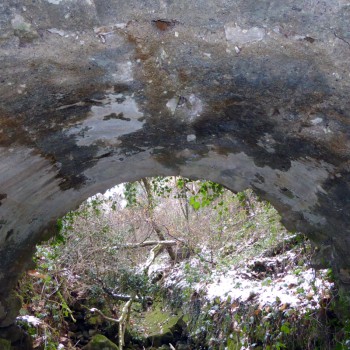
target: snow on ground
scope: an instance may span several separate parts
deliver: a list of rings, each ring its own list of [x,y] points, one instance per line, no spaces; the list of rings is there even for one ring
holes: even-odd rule
[[[328,296],[333,284],[326,279],[327,270],[318,270],[317,272],[313,269],[309,268],[294,266],[287,266],[283,272],[279,272],[273,271],[274,266],[279,266],[287,261],[290,265],[293,260],[295,253],[290,251],[282,255],[270,258],[256,258],[243,265],[243,267],[233,268],[229,271],[219,271],[214,269],[211,273],[201,273],[201,261],[197,258],[193,258],[189,261],[178,264],[165,279],[164,286],[169,288],[176,287],[181,289],[190,288],[204,297],[209,303],[215,299],[219,298],[223,301],[230,297],[231,301],[244,302],[253,302],[263,307],[274,304],[282,310],[295,309],[299,308],[302,313],[308,309],[314,309],[318,307],[321,299]],[[270,267],[273,272],[263,277],[255,272],[253,268],[256,264],[263,264]],[[193,275],[199,276],[194,284],[193,280]]]
[[[28,315],[24,315],[26,316],[19,316],[18,315],[17,320],[23,321],[33,326],[38,326],[43,323],[42,322],[40,319],[34,316]]]
[[[100,205],[101,209],[102,209],[108,213],[111,209],[111,205],[113,201],[117,201],[119,206],[119,209],[123,209],[127,206],[127,201],[125,199],[124,193],[125,189],[125,184],[123,183],[118,185],[117,185],[109,189],[104,193],[103,194],[99,193],[98,193],[93,196],[88,198],[87,201],[88,203],[94,201],[92,200],[101,199],[105,201],[105,202]],[[109,199],[110,203],[108,201]]]
[[[241,277],[239,272],[232,271],[224,276],[216,275],[214,281],[204,286],[199,283],[196,287],[197,291],[204,291],[207,299],[212,300],[218,297],[222,300],[227,300],[228,296],[233,300],[244,302],[253,299],[262,306],[269,305],[276,303],[282,306],[286,304],[291,308],[296,308],[300,306],[304,308],[313,308],[318,305],[320,298],[329,292],[332,284],[315,275],[314,270],[308,269],[296,275],[291,272],[280,278],[274,280],[268,279],[261,281],[257,281],[246,279]],[[325,274],[325,270],[319,273]]]

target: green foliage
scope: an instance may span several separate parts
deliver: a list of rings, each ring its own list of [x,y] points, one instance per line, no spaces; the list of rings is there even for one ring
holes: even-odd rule
[[[272,281],[273,280],[269,277],[267,277],[267,278],[263,280],[261,284],[263,285],[261,286],[267,286],[271,285]]]
[[[136,292],[138,296],[142,297],[146,297],[148,295],[153,292],[154,287],[150,282],[148,275],[143,273],[139,273],[132,271],[128,269],[124,269],[120,271],[118,282],[120,289],[121,293],[134,293]]]
[[[124,189],[124,196],[127,202],[127,207],[134,207],[137,203],[137,182],[133,182],[131,183],[126,183]]]
[[[85,350],[117,350],[119,349],[117,345],[111,341],[106,337],[102,335],[98,334],[94,336],[93,336],[91,340],[87,346],[86,345]]]
[[[11,350],[11,343],[5,339],[0,338],[0,349],[5,350]]]
[[[235,303],[233,308],[230,298],[226,302],[215,300],[203,306],[198,317],[192,318],[190,325],[191,337],[197,346],[201,344],[212,342],[212,349],[221,350],[220,344],[225,343],[228,349],[254,348],[275,350],[288,349],[312,349],[316,350],[323,349],[331,350],[336,349],[350,349],[350,318],[340,321],[333,312],[332,303],[321,305],[321,309],[317,311],[310,309],[304,314],[295,309],[287,313],[283,310],[273,305],[265,309],[257,305],[246,303]]]
[[[66,300],[65,299],[62,295],[60,291],[57,291],[57,295],[60,301],[60,306],[63,317],[70,317],[74,323],[75,322],[76,322],[75,318],[74,318],[72,310],[69,307]]]
[[[58,293],[59,283],[56,279],[51,277],[48,273],[52,273],[52,264],[48,263],[39,266],[39,268],[31,273],[40,280],[32,281],[28,275],[21,281],[21,285],[22,295],[24,303],[20,313],[22,315],[28,314],[27,304],[33,311],[33,315],[42,322],[35,326],[25,321],[19,321],[18,325],[27,331],[32,337],[36,344],[42,344],[44,350],[56,350],[58,346],[60,335],[60,331],[64,331],[64,319],[67,315],[67,309],[70,310],[65,299],[59,291]],[[45,256],[51,256],[50,252]]]
[[[192,194],[189,197],[189,203],[195,211],[210,205],[218,198],[223,195],[224,191],[224,187],[221,185],[211,181],[203,181],[205,180],[198,181],[194,181],[187,179],[179,178],[176,184],[179,189],[188,191]],[[195,183],[198,188],[190,190],[188,186],[191,183]],[[222,201],[217,205],[221,206],[224,205]]]
[[[282,332],[287,335],[291,333],[290,324],[288,321],[286,322],[285,322],[282,324],[280,329],[281,331]]]
[[[151,179],[152,191],[156,196],[164,198],[168,198],[173,190],[173,187],[171,183],[171,178],[167,177],[155,177]]]

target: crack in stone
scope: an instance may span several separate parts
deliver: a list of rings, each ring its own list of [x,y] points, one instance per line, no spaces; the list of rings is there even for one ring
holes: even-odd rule
[[[335,32],[333,33],[335,37],[347,44],[349,47],[350,49],[350,42],[349,42],[342,37],[340,36]]]

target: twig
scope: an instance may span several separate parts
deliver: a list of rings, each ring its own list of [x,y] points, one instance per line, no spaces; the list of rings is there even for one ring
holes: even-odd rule
[[[164,225],[162,225],[166,230],[168,235],[172,238],[178,242],[182,244],[185,244],[185,241],[176,237],[170,233],[169,229]]]
[[[112,318],[105,315],[98,309],[96,308],[87,308],[90,312],[94,313],[95,312],[97,313],[102,317],[107,320],[115,323],[119,323],[120,322],[119,319]]]

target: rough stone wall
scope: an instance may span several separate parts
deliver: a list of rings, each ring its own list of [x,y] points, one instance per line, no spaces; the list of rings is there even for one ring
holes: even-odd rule
[[[180,174],[189,177],[212,179],[235,191],[251,187],[279,210],[287,227],[307,233],[319,245],[323,261],[332,263],[342,282],[350,283],[350,213],[350,126],[350,28],[350,3],[344,0],[211,0],[127,0],[2,0],[0,6],[0,327],[6,327],[14,321],[19,305],[11,291],[20,273],[28,266],[36,243],[54,233],[56,219],[75,207],[89,196],[123,182],[147,176]]]

